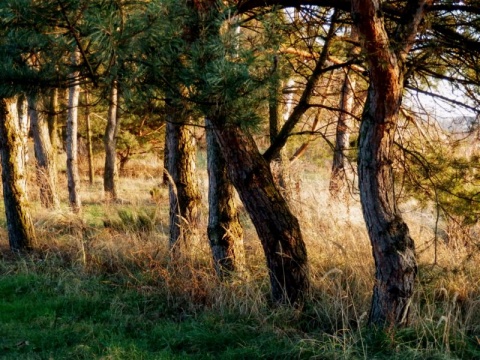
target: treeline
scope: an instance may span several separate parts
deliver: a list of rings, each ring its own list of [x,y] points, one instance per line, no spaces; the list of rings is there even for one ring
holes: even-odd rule
[[[0,99],[0,143],[3,191],[11,250],[22,253],[34,247],[35,237],[26,194],[25,149],[29,121],[34,144],[41,204],[47,208],[58,208],[56,152],[59,146],[59,106],[66,108],[65,136],[69,201],[72,211],[80,213],[78,158],[78,109],[85,109],[88,157],[92,157],[90,110],[101,107],[107,114],[103,126],[105,198],[117,200],[118,158],[122,167],[141,142],[147,151],[157,145],[158,138],[146,136],[164,131],[165,182],[169,184],[170,227],[169,240],[172,257],[182,254],[199,219],[200,192],[195,177],[195,127],[204,127],[207,135],[209,190],[208,235],[218,276],[227,281],[231,273],[244,271],[242,231],[233,195],[235,188],[257,231],[265,253],[274,303],[302,307],[310,288],[308,255],[298,220],[291,211],[285,194],[285,164],[300,157],[314,137],[323,136],[334,152],[330,192],[340,199],[355,171],[362,207],[375,259],[375,282],[369,324],[381,326],[407,325],[417,271],[415,245],[397,204],[396,181],[399,158],[418,174],[407,179],[411,188],[425,188],[426,197],[447,208],[453,197],[472,207],[479,201],[475,187],[448,189],[446,177],[435,176],[442,171],[430,166],[432,162],[413,146],[423,139],[400,142],[399,125],[421,128],[414,108],[401,104],[405,94],[423,94],[478,113],[478,84],[480,6],[474,2],[418,0],[396,1],[232,1],[201,1],[25,0],[0,4]],[[438,83],[449,84],[463,94],[466,102],[432,91]],[[289,158],[283,149],[293,135],[305,138]],[[258,129],[268,129],[269,141],[261,149],[253,136]],[[335,136],[327,136],[322,128],[327,123],[335,128]],[[90,177],[92,182],[93,166],[90,160]]]

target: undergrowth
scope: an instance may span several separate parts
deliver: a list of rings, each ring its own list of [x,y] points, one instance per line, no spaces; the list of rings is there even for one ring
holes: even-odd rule
[[[373,283],[373,262],[366,232],[356,202],[330,205],[328,199],[319,195],[318,180],[303,178],[302,193],[291,194],[290,202],[301,223],[309,254],[312,288],[306,305],[302,310],[270,306],[268,276],[260,244],[245,213],[241,214],[245,232],[246,273],[232,275],[231,280],[222,282],[216,277],[205,235],[201,233],[182,256],[172,257],[168,248],[167,219],[166,194],[160,192],[154,200],[149,193],[149,182],[137,186],[135,196],[118,203],[101,203],[92,194],[99,189],[89,187],[82,217],[74,216],[66,209],[51,213],[39,211],[35,214],[38,243],[31,254],[21,256],[10,253],[4,240],[0,244],[0,359],[352,359],[480,359],[480,298],[478,256],[474,249],[466,247],[453,248],[444,242],[437,243],[436,252],[427,223],[411,216],[408,220],[419,251],[419,273],[409,326],[401,329],[378,330],[367,326],[369,304]],[[5,240],[7,236],[2,228],[0,235]],[[433,265],[434,251],[438,262]]]

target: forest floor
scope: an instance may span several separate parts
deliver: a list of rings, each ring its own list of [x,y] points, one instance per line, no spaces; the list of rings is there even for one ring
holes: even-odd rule
[[[379,359],[480,359],[480,274],[478,245],[467,240],[464,230],[436,222],[435,214],[409,200],[402,207],[417,245],[419,272],[409,328],[381,331],[367,327],[366,322],[373,282],[373,261],[358,202],[355,197],[341,201],[329,201],[327,173],[315,172],[299,165],[292,172],[290,202],[301,223],[308,250],[311,269],[312,291],[303,312],[286,308],[273,308],[268,303],[269,283],[261,247],[247,215],[241,210],[241,219],[244,226],[247,272],[226,282],[218,281],[213,270],[204,225],[195,235],[188,254],[172,262],[167,247],[168,214],[168,190],[158,185],[159,172],[148,168],[134,169],[135,177],[120,178],[120,203],[107,203],[102,200],[101,179],[97,179],[94,185],[82,182],[83,214],[79,216],[71,214],[66,207],[53,213],[41,209],[32,190],[31,200],[38,241],[35,251],[28,255],[14,255],[8,250],[3,209],[0,204],[0,359]],[[201,188],[206,200],[206,182],[202,179]],[[154,200],[149,192],[155,187],[159,189]],[[439,236],[435,237],[435,225],[440,225]],[[66,193],[60,193],[65,205]],[[203,222],[208,218],[205,208]]]

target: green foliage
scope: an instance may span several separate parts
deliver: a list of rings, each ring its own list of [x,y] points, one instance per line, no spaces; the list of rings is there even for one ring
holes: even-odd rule
[[[478,154],[468,157],[464,155],[465,151],[470,145],[468,136],[465,142],[461,140],[441,143],[436,142],[434,146],[428,143],[418,147],[406,150],[407,159],[405,175],[405,185],[411,195],[424,202],[433,202],[438,205],[446,216],[460,217],[465,225],[472,225],[478,222],[480,214],[480,171]]]

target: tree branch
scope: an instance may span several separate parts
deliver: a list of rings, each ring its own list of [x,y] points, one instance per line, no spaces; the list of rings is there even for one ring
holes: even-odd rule
[[[320,77],[325,71],[324,67],[328,57],[329,46],[336,32],[335,25],[338,15],[338,11],[335,11],[331,18],[331,24],[319,59],[311,75],[308,80],[299,102],[295,107],[292,113],[287,120],[271,145],[265,152],[263,156],[267,162],[269,162],[278,155],[281,149],[286,143],[291,132],[303,115],[310,107],[309,102],[312,96],[317,83]]]

